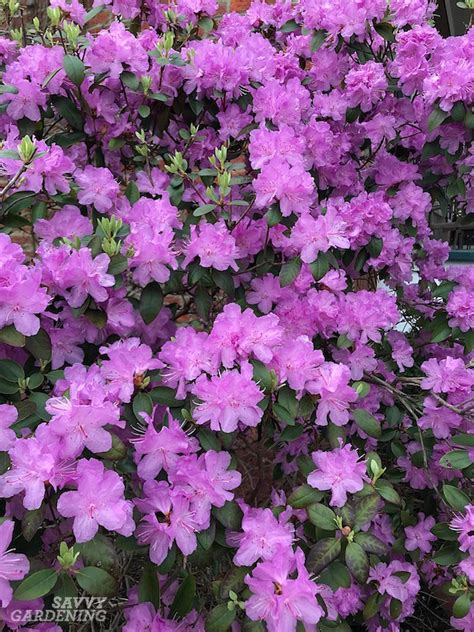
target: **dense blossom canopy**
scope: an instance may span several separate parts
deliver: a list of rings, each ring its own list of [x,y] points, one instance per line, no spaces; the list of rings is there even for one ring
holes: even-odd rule
[[[97,595],[119,598],[121,608],[110,607],[103,630],[324,632],[363,629],[374,632],[414,629],[430,609],[443,628],[474,630],[474,505],[468,489],[474,470],[474,268],[447,266],[449,246],[434,237],[430,224],[473,213],[474,33],[443,39],[432,25],[433,4],[428,0],[278,0],[274,5],[255,0],[246,13],[217,16],[216,0],[97,0],[89,13],[78,0],[51,0],[47,22],[17,29],[15,2],[3,3],[11,35],[0,39],[0,214],[0,528],[0,617],[10,628],[60,632],[59,622],[40,623],[56,596]]]

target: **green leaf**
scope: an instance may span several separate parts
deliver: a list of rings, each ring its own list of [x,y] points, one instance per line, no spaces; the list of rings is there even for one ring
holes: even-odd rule
[[[24,347],[26,340],[25,336],[19,332],[18,333],[12,324],[0,329],[0,342],[15,347]]]
[[[270,208],[265,215],[266,222],[269,227],[273,227],[279,224],[283,216],[277,204],[273,204]]]
[[[118,589],[118,585],[114,577],[104,569],[93,566],[88,566],[79,570],[76,576],[77,582],[82,589],[87,593],[93,596],[99,596],[106,597],[115,595]]]
[[[382,599],[382,595],[376,592],[371,594],[366,603],[363,612],[363,618],[365,621],[375,616],[379,611],[380,603]]]
[[[240,529],[243,515],[242,511],[235,501],[227,501],[222,508],[214,507],[212,513],[221,524],[228,529],[236,530]]]
[[[372,237],[368,245],[368,250],[371,256],[371,257],[375,258],[379,257],[383,249],[383,239],[378,237]]]
[[[452,117],[454,121],[459,122],[463,121],[465,117],[466,113],[466,110],[463,103],[459,101],[454,104],[454,105],[451,110],[451,117]]]
[[[323,496],[323,493],[318,490],[313,489],[312,487],[307,484],[303,484],[292,492],[288,499],[288,504],[295,509],[302,509],[319,502]]]
[[[451,439],[454,444],[469,447],[474,447],[474,434],[460,433],[462,434],[456,435]]]
[[[198,206],[193,212],[193,216],[198,217],[205,215],[210,212],[214,210],[217,206],[214,204],[205,204]]]
[[[17,94],[18,90],[15,86],[7,84],[2,84],[4,85],[0,85],[0,94],[10,93],[11,94]]]
[[[214,542],[215,538],[216,528],[216,523],[212,521],[209,528],[203,531],[197,532],[197,540],[204,550],[209,550]]]
[[[19,391],[19,387],[18,383],[15,383],[4,379],[0,377],[0,393],[4,395],[11,395],[15,394]]]
[[[399,599],[392,598],[390,601],[390,607],[389,609],[391,618],[394,620],[398,619],[402,611],[403,607],[402,603]]]
[[[376,490],[377,490],[382,498],[388,502],[398,505],[402,502],[397,491],[393,488],[392,484],[385,480],[379,479],[375,485]]]
[[[158,577],[158,569],[153,563],[147,562],[144,566],[143,571],[138,586],[138,599],[140,603],[152,603],[157,610],[160,606],[160,589]]]
[[[377,513],[380,500],[378,494],[370,494],[359,499],[358,500],[355,507],[355,522],[353,526],[358,529],[370,522]]]
[[[440,465],[449,468],[462,470],[468,467],[473,463],[469,457],[469,453],[465,450],[452,450],[445,454],[440,460]]]
[[[132,72],[128,71],[123,71],[120,76],[122,83],[132,91],[137,91],[140,85],[140,81],[136,74]]]
[[[458,542],[453,542],[444,546],[432,555],[432,560],[437,564],[444,566],[452,566],[460,562],[463,558],[463,553],[459,549]]]
[[[470,500],[468,496],[463,492],[457,488],[450,485],[444,484],[442,489],[443,495],[446,501],[451,507],[457,511],[465,511],[466,506],[470,504]]]
[[[212,299],[209,293],[205,287],[199,286],[196,290],[194,298],[194,302],[196,306],[197,312],[202,319],[206,321],[208,320],[210,311],[212,304]]]
[[[260,386],[260,388],[266,391],[270,391],[272,388],[273,382],[271,373],[263,363],[258,360],[254,359],[250,361],[253,367],[253,378],[256,383]]]
[[[139,306],[139,311],[143,320],[147,325],[153,322],[159,313],[162,307],[164,298],[162,290],[160,286],[157,282],[153,281],[148,284],[142,291]]]
[[[56,584],[58,576],[54,569],[44,569],[33,573],[24,579],[14,591],[14,598],[19,601],[30,601],[44,596],[52,590]]]
[[[361,546],[363,550],[367,553],[374,554],[380,556],[387,554],[388,550],[386,544],[379,539],[371,534],[363,532],[358,532],[354,537],[354,542]]]
[[[323,278],[329,269],[329,261],[328,257],[325,253],[321,252],[318,256],[316,260],[309,265],[313,278],[317,281]]]
[[[231,273],[227,271],[221,271],[213,269],[212,273],[212,277],[217,286],[225,292],[229,297],[233,297],[235,292],[233,277]]]
[[[434,525],[431,531],[436,537],[442,540],[453,541],[457,541],[458,536],[457,532],[454,531],[450,528],[449,523],[439,523]]]
[[[279,277],[280,283],[282,287],[286,287],[290,285],[297,277],[300,271],[302,263],[300,257],[296,257],[291,260],[286,262],[282,267],[280,271]]]
[[[380,22],[374,24],[374,28],[377,33],[385,40],[390,43],[395,41],[394,28],[390,23],[386,22]]]
[[[280,27],[280,31],[283,33],[290,33],[295,31],[299,29],[300,28],[296,21],[294,19],[290,19],[292,20],[289,20]]]
[[[149,394],[143,392],[139,392],[133,399],[132,406],[133,412],[137,419],[142,421],[143,419],[140,413],[143,412],[148,413],[146,414],[151,415],[153,411],[153,403],[152,399]]]
[[[349,588],[351,584],[351,578],[346,566],[342,563],[338,561],[334,561],[324,570],[318,578],[318,583],[323,583],[330,586],[334,592],[339,588]]]
[[[354,541],[348,543],[345,553],[345,561],[350,572],[355,579],[362,584],[365,584],[368,578],[369,570],[369,560],[367,554],[363,549],[361,545]]]
[[[130,182],[129,182],[125,190],[125,195],[129,201],[131,205],[134,205],[140,198],[140,192],[136,183],[132,181]]]
[[[159,386],[152,389],[149,393],[153,403],[158,404],[169,407],[177,407],[179,404],[176,398],[176,393],[173,389],[163,386]]]
[[[316,526],[317,526],[326,531],[334,531],[336,528],[336,514],[331,509],[320,503],[316,503],[306,507],[309,521]]]
[[[200,28],[204,31],[208,32],[212,30],[214,26],[214,21],[209,17],[203,17],[199,20],[198,24]]]
[[[379,439],[381,435],[381,428],[380,424],[369,412],[364,409],[359,409],[354,410],[352,414],[357,425],[370,437],[374,438]]]
[[[73,55],[65,55],[63,62],[64,68],[68,77],[76,86],[80,86],[84,80],[85,76],[85,67],[83,62],[77,57]]]
[[[449,113],[443,110],[438,106],[430,113],[428,120],[428,131],[431,132],[443,123],[443,122],[449,115]]]
[[[140,117],[144,119],[149,117],[151,113],[151,110],[149,106],[143,104],[139,106],[138,110]]]
[[[61,117],[65,119],[74,129],[82,131],[84,126],[84,119],[77,107],[71,100],[63,96],[53,95],[51,99],[53,106]]]
[[[220,451],[222,447],[215,433],[207,428],[201,428],[197,433],[197,437],[202,447],[205,451],[212,450],[216,451]]]
[[[311,53],[316,52],[322,45],[327,37],[327,33],[323,28],[314,32],[311,39],[310,48]]]
[[[154,100],[159,101],[164,103],[168,101],[169,97],[162,93],[156,92],[148,95],[148,97]]]
[[[324,538],[312,546],[307,557],[306,564],[307,567],[312,573],[317,574],[325,568],[338,557],[341,551],[341,541],[335,538]]]
[[[81,544],[74,545],[74,548],[80,551],[83,563],[87,567],[100,567],[109,572],[117,571],[120,563],[118,555],[113,542],[111,539],[102,534],[97,534],[92,540]]]
[[[25,512],[22,518],[21,524],[21,528],[23,536],[27,542],[31,541],[41,526],[43,522],[44,516],[44,508],[42,504],[38,509],[33,510],[29,510]]]
[[[103,329],[107,323],[107,315],[104,311],[100,310],[91,309],[87,309],[84,313],[85,318],[99,329]]]
[[[471,597],[469,593],[465,593],[457,598],[453,606],[453,616],[456,618],[463,618],[469,613],[471,605]]]
[[[2,359],[0,362],[0,374],[1,378],[12,383],[17,384],[18,380],[22,380],[26,377],[23,369],[17,362],[7,359]]]
[[[232,624],[235,621],[236,613],[235,609],[230,611],[225,604],[219,604],[210,611],[206,619],[205,628],[207,632],[225,632],[230,629]]]
[[[108,269],[108,273],[114,276],[118,275],[124,272],[128,267],[128,262],[127,257],[120,254],[110,256],[110,261]]]
[[[48,333],[44,329],[40,329],[36,335],[27,337],[25,347],[36,359],[47,363],[51,360],[52,348],[51,340]]]
[[[196,591],[196,583],[192,574],[188,574],[179,587],[176,594],[170,610],[170,617],[175,617],[182,618],[192,610]]]

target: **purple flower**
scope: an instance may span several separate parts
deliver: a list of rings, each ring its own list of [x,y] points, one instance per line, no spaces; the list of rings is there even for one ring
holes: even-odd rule
[[[462,359],[449,356],[439,361],[435,357],[424,362],[421,367],[426,376],[421,383],[421,387],[426,390],[432,390],[436,393],[441,393],[468,392],[472,387],[474,383],[474,371],[465,367],[465,364]]]
[[[242,363],[241,370],[224,371],[221,375],[209,378],[203,375],[197,379],[192,391],[200,401],[194,410],[194,416],[198,424],[209,422],[212,430],[221,430],[225,432],[232,432],[237,429],[239,422],[246,426],[256,426],[260,421],[263,415],[263,410],[257,405],[263,398],[263,393],[252,379],[252,367],[247,363]]]
[[[206,223],[201,223],[198,227],[194,226],[191,227],[191,237],[184,247],[185,257],[182,265],[187,266],[195,257],[199,257],[201,266],[208,268],[214,268],[221,271],[227,270],[229,267],[238,272],[238,266],[236,261],[241,256],[234,238],[223,222],[214,224]]]
[[[162,368],[163,364],[158,360],[152,358],[152,351],[147,345],[141,344],[139,338],[131,338],[124,340],[120,340],[108,346],[100,347],[100,354],[108,356],[108,360],[102,361],[101,372],[113,393],[124,403],[129,402],[136,387],[141,387],[147,370]]]
[[[317,469],[308,475],[308,483],[313,487],[320,490],[332,490],[332,495],[329,505],[339,507],[344,506],[347,500],[347,493],[355,493],[363,489],[364,482],[369,480],[366,474],[366,462],[361,461],[357,451],[352,449],[348,444],[341,448],[337,448],[331,451],[316,451],[311,454]]]
[[[470,504],[465,507],[465,514],[456,516],[450,523],[451,528],[459,533],[458,537],[461,551],[474,551],[474,505]]]
[[[2,451],[7,451],[12,448],[16,440],[16,432],[9,427],[17,421],[18,415],[17,407],[7,404],[0,404],[0,444]]]
[[[73,530],[76,540],[80,543],[89,541],[94,537],[100,525],[110,531],[115,531],[125,536],[131,536],[135,527],[132,517],[132,503],[124,498],[124,483],[120,476],[112,470],[105,470],[103,463],[94,459],[80,459],[77,465],[76,482],[77,490],[64,492],[60,495],[57,505],[58,512],[64,517],[73,518]]]
[[[259,560],[271,560],[276,554],[280,555],[286,550],[290,550],[293,539],[293,527],[284,521],[276,518],[270,509],[265,509],[245,507],[242,522],[242,532],[231,539],[238,542],[238,549],[233,559],[234,563],[239,566],[250,566]]]
[[[436,520],[431,516],[427,517],[426,519],[423,513],[418,513],[418,522],[415,526],[405,527],[405,534],[406,538],[405,542],[405,546],[408,551],[413,551],[417,549],[426,554],[430,552],[432,548],[432,542],[436,541],[437,537],[431,532],[432,527],[436,524]]]
[[[254,621],[262,620],[266,623],[269,632],[295,632],[298,620],[307,625],[316,624],[323,617],[324,613],[316,598],[318,587],[310,578],[309,574],[304,565],[304,553],[298,548],[293,556],[288,550],[281,551],[271,560],[261,562],[245,580],[252,593],[250,597],[245,603],[245,610],[248,617]],[[294,578],[290,578],[295,568],[298,575]]]
[[[6,608],[12,600],[13,591],[9,583],[11,581],[17,581],[23,579],[28,572],[30,567],[29,561],[25,555],[21,554],[16,554],[13,549],[8,549],[13,536],[14,524],[13,520],[4,520],[0,525],[0,604],[2,608]]]
[[[136,500],[136,504],[140,509],[149,511],[137,527],[136,535],[139,543],[150,545],[149,552],[151,561],[159,565],[164,560],[175,541],[178,547],[184,555],[190,555],[197,547],[196,532],[209,526],[200,525],[196,518],[196,512],[190,508],[190,501],[178,492],[173,494],[166,481],[147,481],[144,485],[144,490],[146,497],[145,501]]]
[[[79,185],[78,198],[79,203],[85,205],[93,205],[98,212],[104,213],[112,209],[119,193],[119,186],[109,169],[87,165],[83,171],[75,174],[75,181]]]
[[[345,425],[349,420],[349,408],[350,404],[359,398],[355,390],[348,385],[351,378],[350,369],[343,365],[330,362],[325,362],[318,367],[313,378],[305,387],[309,392],[320,396],[317,406],[316,416],[316,420],[319,425],[327,425],[329,419],[335,424],[339,426]]]

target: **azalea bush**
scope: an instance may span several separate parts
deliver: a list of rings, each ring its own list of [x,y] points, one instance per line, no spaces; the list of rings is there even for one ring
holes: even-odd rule
[[[430,221],[462,220],[473,210],[474,32],[443,40],[432,24],[433,5],[427,0],[317,0],[254,2],[246,14],[217,15],[216,0],[182,0],[166,6],[154,0],[115,0],[87,11],[78,0],[51,0],[47,23],[19,27],[17,2],[1,1],[9,35],[0,38],[0,206],[0,616],[7,628],[57,631],[81,625],[42,618],[58,600],[91,596],[110,599],[103,630],[321,632],[422,630],[474,630],[474,506],[471,494],[474,454],[474,268],[447,266],[449,246],[433,237]]]

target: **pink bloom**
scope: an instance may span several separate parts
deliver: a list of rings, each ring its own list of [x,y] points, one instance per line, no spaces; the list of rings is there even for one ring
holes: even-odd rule
[[[436,393],[469,392],[474,383],[474,371],[465,367],[465,364],[462,359],[449,356],[439,362],[436,358],[432,358],[422,363],[421,368],[427,377],[422,380],[421,387],[426,390],[432,390]]]
[[[251,566],[260,559],[271,560],[278,552],[279,556],[283,550],[290,550],[293,539],[293,529],[291,525],[276,518],[270,509],[264,509],[248,507],[244,509],[242,524],[243,534],[238,534],[235,539],[238,540],[238,550],[233,559],[234,563],[239,566]]]
[[[460,550],[465,552],[470,551],[474,551],[474,505],[469,504],[465,508],[465,514],[456,516],[450,523],[451,528],[459,533],[458,537],[460,545]]]
[[[320,490],[331,490],[332,494],[330,504],[332,506],[341,507],[345,505],[347,498],[347,493],[355,493],[363,489],[364,482],[369,480],[366,474],[366,466],[365,462],[361,460],[356,450],[352,450],[348,444],[343,447],[337,448],[331,451],[317,451],[312,453],[312,457],[317,469],[308,475],[308,483],[313,487]]]
[[[263,398],[263,393],[252,379],[252,367],[247,363],[242,363],[241,370],[224,371],[221,375],[207,378],[204,374],[197,379],[192,391],[201,402],[195,408],[193,413],[197,423],[202,424],[209,422],[212,430],[221,430],[225,432],[232,432],[237,429],[239,422],[246,426],[257,426],[263,415],[263,410],[257,405]]]
[[[313,344],[309,338],[305,336],[300,336],[295,340],[289,340],[284,342],[281,347],[277,348],[274,361],[276,363],[279,377],[281,383],[287,382],[290,388],[298,392],[302,392],[308,382],[317,379],[319,375],[317,369],[324,361],[324,357],[321,351],[315,350]]]
[[[247,302],[251,305],[257,305],[259,310],[264,314],[268,314],[271,311],[273,303],[277,302],[281,296],[282,290],[278,278],[270,273],[262,277],[254,279],[251,283],[252,291],[247,293]]]
[[[327,425],[329,419],[335,424],[339,426],[345,425],[349,419],[349,409],[350,403],[354,402],[359,398],[354,389],[349,386],[351,376],[349,368],[343,365],[330,362],[326,362],[319,366],[313,379],[306,385],[306,389],[311,393],[321,396],[317,405],[316,420],[319,425]]]
[[[442,405],[438,405],[436,401],[431,396],[424,399],[423,408],[423,414],[418,421],[418,425],[422,430],[431,429],[434,436],[438,439],[445,439],[450,437],[452,431],[458,428],[462,422],[461,416]]]
[[[308,213],[301,216],[294,227],[291,234],[291,244],[301,252],[301,259],[306,263],[311,263],[317,259],[319,252],[327,252],[331,247],[342,248],[350,248],[350,242],[347,236],[347,226],[343,219],[337,218],[337,210],[333,206],[323,215],[319,215],[316,220]]]
[[[11,467],[7,472],[0,476],[0,497],[9,498],[25,491],[23,502],[24,507],[30,510],[39,508],[43,500],[45,491],[45,485],[49,484],[55,489],[63,482],[59,458],[55,446],[51,444],[50,439],[42,435],[40,429],[46,426],[40,426],[36,431],[36,436],[25,439],[18,439],[9,451],[11,462]]]
[[[110,531],[114,531],[125,536],[130,536],[135,527],[132,517],[132,503],[124,498],[124,484],[120,476],[114,471],[105,469],[103,463],[94,459],[80,459],[77,465],[77,491],[68,491],[61,494],[58,500],[57,507],[59,513],[64,517],[73,518],[73,532],[78,543],[87,542],[93,538],[101,526]]]
[[[152,351],[147,345],[141,344],[139,338],[130,338],[125,340],[120,340],[108,346],[104,346],[99,349],[101,354],[108,356],[108,360],[103,361],[101,367],[101,372],[112,391],[123,403],[129,403],[136,386],[140,386],[147,371],[155,369],[162,368],[163,364],[158,360],[152,358]]]
[[[168,425],[164,426],[157,432],[154,426],[153,421],[146,413],[140,413],[147,423],[145,433],[137,438],[132,440],[134,444],[136,458],[138,462],[137,471],[138,475],[145,480],[153,480],[164,468],[167,472],[176,464],[180,456],[190,454],[198,450],[199,445],[196,439],[188,437],[177,421],[168,416]]]
[[[194,226],[191,227],[191,236],[184,249],[185,254],[185,258],[182,265],[187,266],[195,257],[199,257],[201,266],[208,268],[214,268],[221,271],[227,270],[229,267],[238,272],[238,267],[236,260],[241,257],[234,238],[223,222],[214,224],[206,223],[201,223],[198,227]]]
[[[68,263],[68,268],[67,287],[73,288],[67,292],[67,297],[68,302],[71,307],[80,307],[89,295],[98,303],[106,301],[108,297],[107,287],[111,287],[115,284],[115,280],[112,275],[107,273],[110,261],[109,255],[104,254],[100,254],[93,259],[89,248],[81,248],[81,249],[72,251]]]
[[[452,327],[459,327],[464,333],[474,328],[474,303],[472,290],[463,287],[459,287],[450,293],[446,307],[447,312],[451,317],[448,324]]]
[[[417,549],[426,554],[430,552],[432,548],[432,542],[436,541],[437,537],[431,532],[432,527],[436,524],[436,520],[431,516],[425,518],[424,513],[418,513],[418,523],[414,526],[405,527],[405,534],[406,538],[405,542],[405,546],[408,551],[413,551]]]
[[[262,620],[267,624],[268,632],[295,632],[298,620],[307,625],[316,624],[323,617],[324,613],[316,598],[318,587],[310,578],[309,574],[304,565],[304,553],[298,548],[293,558],[289,551],[282,550],[271,560],[261,562],[245,580],[252,593],[251,597],[245,602],[245,610],[248,617],[254,621]],[[295,579],[289,577],[296,568],[298,574]]]
[[[12,323],[18,331],[26,336],[31,336],[38,333],[40,326],[40,321],[37,315],[44,311],[50,300],[45,288],[40,287],[41,279],[41,271],[37,269],[30,269],[23,266],[16,266],[11,272],[7,283],[3,283],[0,287],[0,329]]]
[[[346,88],[350,107],[360,106],[363,112],[368,112],[385,94],[388,84],[385,74],[383,64],[369,61],[364,64],[357,65],[349,71],[345,78]]]
[[[136,500],[137,506],[141,509],[148,508],[150,511],[139,524],[136,531],[138,543],[150,545],[149,554],[152,562],[159,565],[164,560],[175,541],[181,551],[185,556],[190,554],[197,548],[196,531],[207,528],[196,521],[196,513],[191,509],[189,500],[180,494],[172,494],[168,484],[164,481],[152,481],[145,482],[144,489],[146,501]]]
[[[75,182],[79,185],[78,200],[81,205],[93,205],[98,212],[104,213],[112,209],[119,194],[119,186],[109,169],[87,165],[82,172],[75,173]]]
[[[12,448],[16,440],[16,432],[9,427],[17,421],[18,415],[17,407],[7,404],[0,404],[0,444],[2,451],[7,451]]]
[[[186,395],[186,382],[192,382],[204,372],[215,373],[217,368],[211,360],[211,348],[208,342],[208,335],[204,332],[196,332],[192,327],[184,327],[177,330],[174,339],[166,342],[158,355],[159,359],[167,367],[162,371],[163,382],[173,388],[177,388],[177,399],[184,399]]]
[[[386,594],[393,598],[403,602],[412,601],[420,589],[419,577],[415,567],[408,563],[395,560],[388,564],[380,563],[370,569],[369,580],[377,582],[379,587],[377,589],[380,594]],[[399,572],[408,572],[409,576],[407,580],[402,579],[395,574]]]
[[[255,208],[266,208],[276,201],[280,201],[280,209],[284,217],[288,216],[293,212],[299,215],[309,211],[312,204],[317,201],[314,181],[310,174],[305,171],[302,166],[291,166],[275,157],[262,168],[261,172],[253,182],[253,186],[256,193]]]
[[[18,581],[24,578],[29,571],[30,565],[26,556],[22,554],[16,554],[13,549],[8,549],[13,536],[14,524],[13,520],[6,520],[0,524],[0,604],[2,608],[6,608],[12,600],[13,591],[9,583],[11,581]]]

